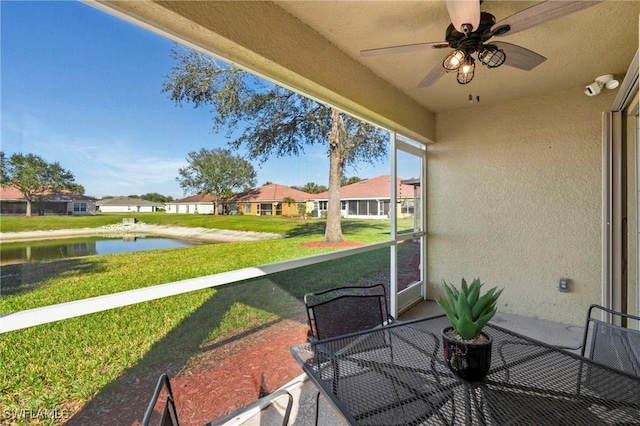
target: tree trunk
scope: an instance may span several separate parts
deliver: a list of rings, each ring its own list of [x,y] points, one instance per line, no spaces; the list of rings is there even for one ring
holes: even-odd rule
[[[329,147],[330,169],[329,179],[327,219],[325,233],[324,242],[329,243],[338,243],[343,241],[342,235],[340,206],[341,204],[340,189],[340,185],[343,172],[344,162],[340,148],[341,144],[346,139],[344,125],[341,115],[336,109],[332,109],[332,128],[329,137]]]
[[[32,204],[30,200],[28,199],[26,200],[27,204],[26,209],[26,213],[25,213],[27,217],[29,217],[33,214],[31,212],[32,210]]]

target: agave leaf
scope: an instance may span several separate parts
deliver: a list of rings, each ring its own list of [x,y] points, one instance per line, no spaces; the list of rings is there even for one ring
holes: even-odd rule
[[[468,292],[468,286],[466,281],[463,277],[462,279],[461,286],[461,291],[465,293],[465,296]]]
[[[456,300],[459,295],[459,292],[457,288],[452,284],[447,284],[445,280],[443,280],[443,285],[448,287],[452,293]]]
[[[482,316],[476,321],[476,325],[478,328],[478,330],[482,330],[482,329],[491,319],[495,314],[497,311],[495,307],[495,305],[491,310]]]
[[[495,302],[495,300],[492,300],[493,296],[497,289],[496,286],[485,293],[472,308],[472,318],[478,318],[487,307],[491,305],[492,301]]]
[[[458,299],[457,309],[459,320],[466,316],[470,321],[472,318],[472,312],[470,307],[467,301],[467,296],[461,293],[460,297]]]
[[[456,295],[452,292],[456,289],[448,285],[443,281],[443,290],[451,308],[456,311]]]
[[[503,291],[505,289],[503,288],[499,290],[492,296],[492,299],[494,303],[495,303]]]
[[[491,298],[490,302],[481,312],[480,311],[476,317],[477,318],[484,315],[492,309],[494,309],[496,305],[498,299],[503,289],[500,289],[499,291],[494,294]]]
[[[443,311],[453,326],[456,327],[458,320],[458,318],[455,312],[444,299],[440,298],[435,301],[438,305]]]
[[[452,309],[450,304],[447,298],[442,296],[440,296],[435,299],[435,300],[439,307],[440,306],[442,308],[444,307],[450,309]]]
[[[456,298],[456,300],[458,296],[459,298],[459,294],[460,294],[458,289],[452,285],[450,285],[450,286],[452,293]]]
[[[463,339],[468,340],[472,339],[478,335],[480,330],[468,317],[462,316],[457,324],[456,330],[460,335]]]
[[[476,279],[472,284],[468,295],[467,298],[469,306],[472,307],[475,305],[478,300],[482,284],[479,284],[479,280]]]

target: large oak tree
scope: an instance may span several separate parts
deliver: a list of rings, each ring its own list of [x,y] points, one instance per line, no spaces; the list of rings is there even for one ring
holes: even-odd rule
[[[330,163],[329,180],[328,213],[324,242],[342,242],[340,204],[340,185],[345,167],[354,165],[363,160],[373,162],[386,157],[389,137],[387,132],[345,114],[336,109],[260,79],[239,69],[192,50],[176,46],[171,53],[176,62],[163,84],[163,92],[168,92],[171,99],[178,104],[191,103],[196,107],[211,107],[215,132],[226,130],[234,150],[244,146],[250,158],[265,161],[272,155],[281,156],[298,156],[304,154],[304,146],[320,144],[326,145]],[[237,131],[241,131],[240,136],[233,137]]]
[[[232,195],[237,191],[247,191],[256,185],[256,173],[252,165],[245,159],[233,154],[231,150],[218,148],[210,150],[202,148],[199,152],[194,151],[189,153],[187,158],[188,166],[179,169],[179,175],[176,179],[185,192],[200,193],[210,193],[214,199],[214,213],[217,214],[224,199]]]
[[[26,154],[14,153],[7,159],[5,152],[0,152],[0,181],[2,185],[15,187],[21,192],[27,202],[26,215],[31,217],[32,203],[45,200],[55,194],[64,191],[68,191],[78,194],[84,194],[84,188],[75,182],[75,177],[70,171],[62,168],[58,162],[49,163],[41,157],[33,154]]]

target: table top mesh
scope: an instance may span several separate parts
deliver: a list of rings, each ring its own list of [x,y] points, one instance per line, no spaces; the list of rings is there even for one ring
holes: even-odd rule
[[[491,325],[484,329],[493,339],[491,371],[482,383],[470,383],[456,378],[446,366],[443,355],[441,330],[449,324],[445,316],[402,323],[370,331],[292,347],[291,352],[306,372],[348,422],[353,424],[374,425],[468,424],[561,425],[640,424],[640,378],[602,366],[575,355]]]

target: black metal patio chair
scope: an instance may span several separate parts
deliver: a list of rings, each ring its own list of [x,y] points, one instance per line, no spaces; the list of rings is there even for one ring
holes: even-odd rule
[[[581,355],[611,367],[640,377],[640,330],[630,327],[634,321],[637,328],[640,323],[640,317],[615,311],[593,303],[588,309],[582,346]],[[609,314],[611,318],[610,323],[601,319],[603,312]]]
[[[352,333],[390,324],[394,319],[389,313],[387,303],[386,290],[383,284],[361,287],[353,286],[338,287],[313,293],[304,294],[304,301],[307,311],[309,329],[308,334],[309,341],[319,340]]]
[[[581,355],[610,368],[622,371],[630,375],[640,377],[640,330],[636,328],[640,325],[640,317],[616,311],[593,303],[588,307],[581,351]],[[611,387],[611,376],[606,370],[587,367],[584,371],[581,367],[583,380],[581,385],[590,392],[598,395],[601,389]],[[623,380],[619,385],[618,393],[615,399],[620,402],[637,404],[638,396],[627,392]],[[636,424],[635,421],[626,423],[635,416],[624,411],[623,407],[605,411],[607,417],[613,419],[617,417],[628,419],[622,422],[615,422],[615,424]]]
[[[164,373],[160,376],[157,384],[150,402],[144,415],[142,422],[142,426],[148,426],[152,424],[160,426],[179,426],[179,423],[174,399],[168,375]],[[159,404],[159,410],[155,409]],[[151,421],[157,417],[156,421]]]
[[[389,313],[385,288],[383,284],[377,284],[370,286],[345,286],[304,294],[304,302],[306,307],[309,327],[307,337],[310,342],[358,332],[390,324],[394,319]],[[318,425],[320,392],[316,396],[316,409],[315,424]],[[369,342],[369,348],[373,349],[385,346],[384,342]],[[319,363],[324,362],[320,358]]]

